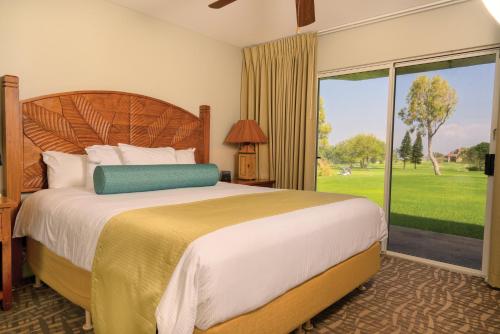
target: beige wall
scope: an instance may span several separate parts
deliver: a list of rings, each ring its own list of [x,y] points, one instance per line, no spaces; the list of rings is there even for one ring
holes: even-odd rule
[[[483,6],[481,0],[471,0],[463,3],[384,21],[320,36],[318,50],[318,70],[323,71],[350,67],[427,54],[500,43],[500,27]]]
[[[143,94],[165,100],[197,114],[199,104],[207,104],[212,106],[211,147],[211,161],[219,165],[221,169],[233,169],[235,148],[222,143],[231,126],[239,117],[241,58],[240,49],[146,16],[103,0],[0,0],[0,75],[11,74],[20,76],[20,91],[21,99],[55,92],[88,89],[118,90]]]

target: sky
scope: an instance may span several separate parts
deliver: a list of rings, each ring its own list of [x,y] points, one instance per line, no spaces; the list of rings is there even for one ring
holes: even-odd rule
[[[458,102],[454,113],[439,130],[433,139],[433,151],[445,154],[460,147],[468,147],[483,141],[489,142],[493,96],[494,74],[495,64],[484,64],[472,66],[402,75],[396,76],[396,86],[395,107],[396,113],[394,127],[394,146],[398,147],[408,127],[397,117],[397,112],[406,105],[406,96],[413,81],[420,75],[434,76],[439,75],[445,79],[457,92]],[[361,133],[373,134],[385,142],[386,136],[387,110],[389,81],[387,77],[373,79],[356,81],[340,80],[329,80],[321,79],[320,84],[320,95],[323,99],[327,118],[332,127],[332,131],[328,137],[331,145]],[[426,146],[426,136],[423,142]]]

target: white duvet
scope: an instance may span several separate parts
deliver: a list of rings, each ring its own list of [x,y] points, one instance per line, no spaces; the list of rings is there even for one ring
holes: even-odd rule
[[[204,330],[224,321],[258,308],[294,287],[354,255],[365,250],[375,242],[386,237],[387,229],[382,210],[369,200],[358,198],[250,221],[221,229],[203,236],[192,242],[181,258],[156,310],[157,325],[160,334],[173,333],[177,334],[192,333],[195,326]],[[224,183],[219,183],[212,187],[189,188],[140,193],[108,195],[98,195],[82,188],[51,189],[39,191],[31,195],[24,201],[18,214],[14,232],[15,237],[28,236],[40,242],[56,254],[69,260],[77,266],[90,271],[99,235],[103,227],[112,216],[131,209],[182,203],[241,194],[276,191],[272,189]]]

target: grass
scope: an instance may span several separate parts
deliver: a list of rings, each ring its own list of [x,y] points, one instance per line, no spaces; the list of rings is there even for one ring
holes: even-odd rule
[[[403,226],[482,239],[483,235],[484,215],[487,178],[483,172],[466,170],[466,165],[459,163],[441,163],[442,176],[435,176],[430,162],[424,162],[415,169],[409,164],[404,170],[402,163],[395,164],[393,169],[390,224]],[[383,202],[384,176],[384,164],[375,164],[366,169],[354,168],[351,176],[344,176],[338,175],[338,169],[333,170],[332,176],[318,176],[317,191],[346,193],[365,196],[382,206]]]

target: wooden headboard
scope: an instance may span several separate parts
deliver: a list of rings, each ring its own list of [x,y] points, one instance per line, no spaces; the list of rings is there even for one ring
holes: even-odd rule
[[[179,149],[196,147],[195,155],[197,163],[209,163],[210,106],[201,105],[199,117],[172,104],[153,98],[130,93],[107,91],[82,91],[59,93],[19,101],[19,79],[14,76],[4,76],[1,80],[3,108],[3,158],[5,195],[19,202],[21,192],[33,192],[46,187],[46,167],[42,160],[41,152],[51,150],[84,155],[86,147],[97,144],[115,145],[119,143],[125,143],[146,147],[170,146]]]

